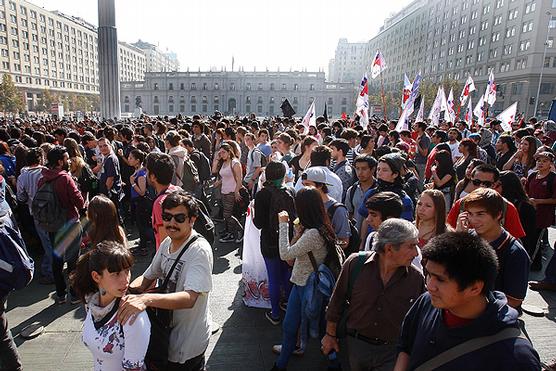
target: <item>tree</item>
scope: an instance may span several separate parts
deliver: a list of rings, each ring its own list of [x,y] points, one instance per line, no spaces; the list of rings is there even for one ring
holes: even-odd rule
[[[49,112],[53,104],[59,102],[59,97],[55,92],[51,92],[49,89],[45,89],[42,94],[41,99],[40,97],[39,102],[35,108],[37,111],[42,112]]]
[[[459,103],[459,96],[461,92],[462,86],[458,80],[446,78],[440,83],[435,82],[430,79],[424,79],[421,83],[420,88],[420,92],[422,96],[425,100],[425,111],[427,111],[431,108],[436,96],[438,88],[441,84],[443,86],[446,97],[448,96],[450,89],[453,89],[454,101],[455,101],[454,108],[457,110],[456,108]]]
[[[0,87],[0,108],[5,114],[6,112],[13,113],[17,113],[21,112],[25,110],[25,103],[21,93],[15,86],[10,75],[4,73]]]

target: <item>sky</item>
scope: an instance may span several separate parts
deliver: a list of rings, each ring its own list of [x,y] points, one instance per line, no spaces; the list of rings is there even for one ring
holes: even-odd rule
[[[255,69],[260,71],[265,69],[286,71],[306,69],[310,71],[327,70],[329,60],[333,57],[339,38],[347,38],[349,42],[364,42],[376,35],[385,18],[409,4],[411,0],[390,0],[386,1],[372,0],[284,0],[278,1],[256,0],[116,0],[116,23],[119,40],[132,43],[139,39],[158,45],[163,51],[168,50],[177,53],[181,71],[227,67],[230,71],[233,56],[236,71],[240,65],[247,71]],[[48,10],[58,10],[69,15],[79,16],[94,25],[98,25],[97,0],[28,0]]]

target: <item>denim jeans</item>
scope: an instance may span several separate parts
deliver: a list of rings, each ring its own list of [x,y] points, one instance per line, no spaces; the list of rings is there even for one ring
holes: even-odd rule
[[[67,271],[68,275],[74,270],[79,256],[82,237],[82,229],[79,220],[75,221],[70,221],[57,233],[50,233],[49,235],[53,248],[53,259],[52,268],[56,289],[56,293],[59,298],[65,297],[67,292],[67,287],[63,270],[64,262],[67,262]],[[70,286],[70,295],[74,296],[73,290]]]
[[[17,348],[13,340],[8,324],[5,312],[7,298],[7,294],[0,294],[0,370],[12,370],[17,371],[22,370],[22,365],[17,350]]]
[[[279,318],[280,312],[279,303],[281,295],[281,289],[284,290],[286,297],[289,297],[292,286],[291,282],[289,280],[291,275],[291,271],[289,265],[279,257],[271,258],[263,257],[266,266],[268,277],[268,286],[271,305],[271,313],[273,318]]]
[[[282,369],[286,368],[289,360],[295,348],[297,340],[297,334],[301,321],[305,287],[296,285],[294,283],[289,297],[287,309],[283,324],[283,335],[281,352],[276,362],[276,366]]]
[[[135,216],[135,220],[138,231],[139,237],[139,248],[147,248],[149,242],[154,246],[155,242],[154,235],[151,218],[152,212],[152,207],[150,211],[146,204],[150,201],[137,197],[132,199],[131,203],[131,207],[133,215]]]
[[[52,258],[53,252],[52,245],[49,236],[48,232],[44,231],[38,224],[33,218],[36,232],[39,237],[42,246],[44,251],[44,255],[41,262],[41,275],[47,277],[53,277],[52,265],[53,257]]]

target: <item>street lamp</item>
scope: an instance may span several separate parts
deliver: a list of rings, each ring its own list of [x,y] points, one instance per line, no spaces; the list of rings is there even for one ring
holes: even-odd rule
[[[549,37],[551,21],[551,15],[550,11],[547,11],[546,14],[548,17],[548,24],[546,40],[545,39],[543,57],[541,63],[541,70],[539,78],[539,82],[536,97],[535,103],[534,114],[536,117],[537,113],[537,109],[538,105],[541,86],[544,68],[545,61],[546,57],[547,49],[549,41]]]

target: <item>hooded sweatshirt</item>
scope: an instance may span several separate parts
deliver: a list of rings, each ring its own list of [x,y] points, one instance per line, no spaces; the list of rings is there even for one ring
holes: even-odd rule
[[[54,181],[54,189],[61,205],[67,212],[67,220],[77,220],[79,217],[79,210],[84,208],[84,200],[76,184],[67,171],[58,169],[45,169],[42,170],[42,177],[39,181],[37,189],[41,187],[45,182]]]
[[[479,317],[464,325],[450,328],[445,325],[443,310],[432,306],[430,293],[424,293],[411,308],[404,319],[398,349],[410,355],[410,361],[408,370],[412,370],[446,350],[473,338],[493,335],[508,327],[518,327],[518,312],[507,305],[507,299],[503,293],[496,291],[487,294],[487,308]],[[528,340],[520,338],[510,338],[484,347],[463,355],[443,365],[435,370],[498,370],[503,371],[522,370],[533,370],[537,371],[541,369],[539,355]]]
[[[172,158],[174,162],[175,166],[175,170],[174,175],[172,180],[172,184],[176,185],[181,187],[183,183],[180,179],[182,176],[184,168],[184,162],[187,155],[187,150],[181,146],[177,146],[169,149],[168,153]]]

